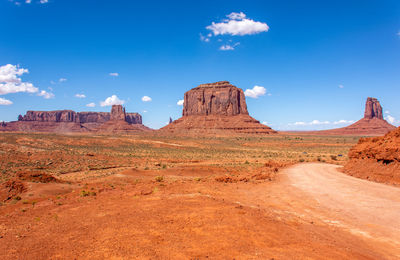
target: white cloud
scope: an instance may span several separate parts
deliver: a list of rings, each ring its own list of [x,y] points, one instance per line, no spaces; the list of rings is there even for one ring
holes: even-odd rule
[[[398,34],[396,35],[400,36],[400,31],[396,33]]]
[[[386,115],[385,119],[391,124],[393,124],[397,121],[396,120],[393,116],[390,115]]]
[[[228,18],[232,20],[242,20],[246,18],[246,15],[242,12],[239,13],[233,12],[231,14],[227,15]]]
[[[65,78],[61,78],[60,77],[59,82],[64,82],[68,80]]]
[[[55,97],[56,96],[52,93],[50,93],[44,90],[41,90],[43,91],[39,91],[41,92],[36,95],[41,96],[45,98],[46,99],[50,99]]]
[[[148,96],[143,96],[141,100],[144,102],[148,102],[152,101],[152,98]]]
[[[342,89],[344,88],[344,87],[341,83],[338,87]]]
[[[48,0],[40,0],[40,3],[43,4],[48,3]]]
[[[34,87],[32,83],[26,82],[22,82],[20,76],[26,73],[29,73],[28,69],[19,68],[17,65],[8,64],[0,67],[0,95],[4,95],[12,93],[24,92],[31,93],[35,93],[39,91],[38,88]]]
[[[14,103],[12,101],[2,98],[0,98],[0,105],[11,105]]]
[[[184,104],[184,100],[178,100],[177,104],[178,106],[182,106]]]
[[[237,46],[241,43],[236,43],[232,45],[228,44],[222,45],[219,49],[219,50],[226,51],[230,50],[234,50],[236,46]]]
[[[31,0],[26,0],[25,3],[30,4],[31,2]]]
[[[93,103],[86,104],[87,107],[95,107],[96,105],[96,104],[92,102]]]
[[[143,113],[147,113],[148,111],[147,110],[143,110]]]
[[[264,87],[260,86],[254,86],[253,89],[246,89],[244,93],[245,95],[246,96],[252,98],[259,98],[257,97],[261,96],[265,95],[267,91]]]
[[[207,37],[203,35],[200,33],[200,40],[204,42],[209,42],[210,41],[209,37]]]
[[[328,121],[324,121],[314,120],[310,122],[305,122],[301,121],[293,123],[290,123],[287,125],[292,126],[310,126],[327,125],[337,125],[346,124],[350,124],[354,122],[354,120],[340,120],[332,122]]]
[[[109,97],[104,101],[100,102],[100,104],[103,108],[104,106],[121,105],[125,103],[125,101],[124,100],[120,100],[116,95],[113,95]]]
[[[80,98],[85,98],[87,97],[83,94],[76,94],[75,97]]]
[[[257,34],[262,32],[266,32],[269,30],[269,26],[265,23],[256,21],[246,18],[246,16],[243,12],[237,13],[234,12],[226,16],[230,19],[226,19],[219,23],[211,22],[213,23],[205,28],[209,30],[215,35],[213,36],[229,34],[230,35],[240,35],[238,36]]]
[[[108,74],[113,77],[118,77],[119,75],[119,73],[115,72],[111,73]]]
[[[390,111],[387,110],[383,113],[387,114],[390,114]]]
[[[332,123],[335,125],[342,124],[349,124],[354,123],[354,120],[339,120]]]

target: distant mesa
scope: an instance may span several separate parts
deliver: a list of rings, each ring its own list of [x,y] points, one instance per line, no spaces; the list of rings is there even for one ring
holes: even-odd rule
[[[159,130],[160,132],[176,134],[210,134],[214,135],[245,134],[272,134],[277,132],[262,124],[249,115],[243,90],[231,84],[227,81],[221,81],[221,82],[202,84],[186,92],[184,96],[183,110],[182,117],[172,122]]]
[[[383,135],[397,128],[389,123],[383,118],[382,108],[379,102],[376,98],[368,97],[366,102],[364,116],[365,117],[349,126],[341,128],[321,131],[314,132],[316,133],[321,134],[346,135],[363,135],[370,136],[379,135]]]
[[[35,132],[100,132],[119,132],[144,131],[151,130],[142,124],[142,116],[137,113],[126,113],[125,108],[120,105],[112,105],[111,113],[107,112],[77,112],[70,110],[44,111],[28,111],[24,116],[20,115],[18,117],[18,121],[3,123],[0,127],[0,131],[12,131]]]

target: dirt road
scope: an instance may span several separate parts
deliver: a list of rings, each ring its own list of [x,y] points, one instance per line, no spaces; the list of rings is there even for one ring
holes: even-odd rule
[[[310,163],[297,165],[280,172],[275,181],[248,181],[232,183],[217,182],[214,177],[226,173],[226,169],[207,166],[183,166],[161,171],[142,171],[133,169],[84,183],[71,185],[62,195],[48,194],[31,204],[35,194],[31,189],[26,194],[32,193],[32,199],[0,207],[0,259],[224,259],[400,259],[400,189],[351,177],[339,172],[336,165]],[[95,197],[81,190],[96,191]],[[154,181],[161,173],[165,178],[161,181]],[[58,183],[46,186],[61,189]]]
[[[301,191],[315,201],[314,210],[309,212],[320,219],[327,224],[341,227],[356,235],[364,237],[387,245],[387,250],[393,249],[393,251],[400,259],[400,188],[368,181],[348,176],[338,171],[338,166],[326,164],[311,163],[313,164],[303,164],[297,165],[288,169],[284,172],[286,179],[284,182]]]

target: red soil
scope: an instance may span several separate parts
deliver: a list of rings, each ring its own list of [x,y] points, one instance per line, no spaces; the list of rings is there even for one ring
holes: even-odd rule
[[[368,179],[373,181],[400,185],[400,128],[397,129],[389,133],[382,137],[368,138],[361,138],[356,146],[355,146],[350,150],[349,155],[350,160],[344,169],[344,172],[353,176],[361,178]]]

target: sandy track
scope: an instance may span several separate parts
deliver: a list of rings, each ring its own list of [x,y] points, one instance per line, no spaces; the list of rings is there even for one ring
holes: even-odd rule
[[[280,184],[286,185],[288,184],[295,188],[291,193],[294,194],[296,190],[301,191],[304,201],[313,200],[306,211],[308,215],[319,219],[328,224],[346,229],[354,235],[363,236],[369,240],[373,240],[386,246],[388,251],[392,251],[394,255],[400,257],[400,188],[372,182],[352,177],[344,174],[338,171],[339,166],[315,163],[297,165],[288,169],[283,172],[284,181]]]

